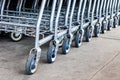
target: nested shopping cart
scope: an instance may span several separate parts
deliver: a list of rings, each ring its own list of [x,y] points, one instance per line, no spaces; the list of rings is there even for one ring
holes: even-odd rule
[[[108,9],[110,1],[105,0],[103,1],[102,14],[103,19],[104,18],[102,22],[101,32],[104,34],[107,30],[107,22],[108,24],[107,15],[108,15],[107,12],[108,14]]]
[[[107,29],[109,30],[113,27],[117,27],[119,19],[120,13],[120,0],[0,0],[0,32],[4,32],[10,34],[10,38],[14,41],[19,41],[22,39],[23,35],[36,38],[35,39],[35,45],[30,51],[26,64],[26,73],[28,74],[32,74],[36,72],[41,55],[41,46],[49,42],[49,46],[47,52],[47,63],[51,63],[55,62],[57,55],[58,50],[61,48],[62,52],[62,54],[67,54],[70,50],[71,46],[74,42],[74,46],[77,47],[77,48],[81,46],[83,40],[84,40],[88,42],[91,40],[93,36],[97,37],[99,36],[100,32],[105,33]]]
[[[37,21],[38,16],[37,12],[34,12],[31,10],[26,9],[24,5],[22,4],[26,1],[24,0],[4,0],[3,5],[2,3],[1,13],[0,18],[1,16],[0,23],[0,31],[3,31],[7,33],[10,33],[10,38],[14,41],[18,41],[22,39],[23,34],[29,36],[35,36],[35,28]],[[26,3],[25,5],[27,5]],[[18,4],[15,4],[16,3]]]
[[[80,4],[76,4],[77,0],[71,0],[67,1],[63,0],[54,0],[52,6],[53,12],[54,10],[54,15],[52,14],[50,15],[55,16],[51,19],[53,19],[51,23],[53,24],[49,26],[51,28],[50,31],[52,34],[40,40],[38,39],[40,38],[37,38],[39,35],[39,31],[36,31],[36,40],[35,48],[33,48],[30,52],[30,54],[27,61],[26,68],[27,73],[30,74],[34,73],[36,71],[38,62],[40,58],[41,51],[42,50],[38,47],[45,43],[49,41],[50,41],[50,43],[47,54],[47,60],[49,63],[53,63],[56,59],[58,49],[61,48],[62,48],[62,52],[63,54],[67,54],[69,51],[73,40],[75,39],[75,43],[76,47],[80,46],[83,34],[82,29],[81,31],[80,26],[77,21],[77,17],[79,16],[77,12],[78,10],[76,6],[82,7],[78,5]],[[42,8],[40,10],[42,9],[43,13],[43,14],[40,12],[41,15],[44,15],[45,8],[46,6],[45,7],[45,3],[43,0],[44,4],[44,8]],[[75,34],[76,34],[78,35],[74,37]],[[37,30],[39,29],[39,25],[37,29]],[[79,3],[81,4],[82,3],[78,1]],[[42,4],[41,6],[43,6]],[[39,24],[41,24],[40,22]],[[40,20],[40,17],[39,18]],[[42,19],[41,20],[42,22]]]
[[[10,33],[12,40],[17,41],[19,41],[22,37],[23,34],[27,36],[30,36],[35,37],[35,48],[33,48],[30,52],[30,54],[28,60],[26,64],[26,70],[28,74],[33,73],[34,73],[38,62],[40,57],[41,51],[42,50],[38,47],[41,45],[51,40],[54,32],[56,31],[51,29],[55,23],[55,16],[57,11],[56,8],[56,2],[58,3],[57,1],[47,0],[41,0],[43,1],[37,0],[31,0],[29,4],[29,0],[15,0],[15,2],[14,4],[14,0],[4,0],[3,4],[2,5],[0,19],[0,31],[3,31],[7,33]],[[32,65],[34,62],[35,66]],[[18,4],[15,4],[16,2]],[[34,66],[34,70],[33,68]],[[52,5],[53,4],[55,5]]]
[[[88,42],[90,41],[93,35],[94,29],[94,27],[96,23],[97,19],[95,17],[95,8],[97,1],[95,0],[87,0],[83,1],[83,9],[81,18],[82,20],[81,24],[83,25],[81,25],[84,30],[84,40]],[[95,21],[95,22],[92,21],[96,20]]]

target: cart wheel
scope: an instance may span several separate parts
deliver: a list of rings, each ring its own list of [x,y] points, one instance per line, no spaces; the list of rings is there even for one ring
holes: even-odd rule
[[[117,28],[119,26],[116,24],[114,24],[114,28]]]
[[[79,32],[76,33],[75,42],[75,47],[77,47],[77,48],[81,46],[82,40],[82,34]]]
[[[66,55],[69,51],[70,49],[70,39],[66,37],[65,37],[63,42],[62,49],[62,53]]]
[[[118,18],[117,15],[114,19],[114,23],[113,28],[117,28],[118,26]]]
[[[103,34],[107,31],[107,25],[105,24],[107,24],[104,20],[102,24],[101,30]]]
[[[36,64],[36,54],[31,54],[28,59],[26,65],[26,72],[29,76],[30,75],[36,72],[38,64],[37,62]]]
[[[86,31],[85,38],[86,42],[90,42],[92,38],[93,32],[93,27],[92,26],[87,28],[86,27]]]
[[[57,54],[56,50],[56,46],[52,43],[54,42],[50,42],[50,44],[47,54],[47,62],[49,63],[53,63],[56,59],[56,52]]]
[[[22,34],[17,35],[14,33],[10,33],[10,37],[12,41],[17,42],[21,40],[23,36]]]
[[[109,20],[108,26],[108,30],[109,32],[112,28],[111,22]]]
[[[113,28],[117,28],[118,27],[118,23],[116,22],[118,22],[117,17],[115,20],[114,18]]]
[[[100,33],[100,25],[96,25],[94,31],[94,33],[95,37],[99,37]]]
[[[120,24],[120,17],[118,15],[118,27]]]

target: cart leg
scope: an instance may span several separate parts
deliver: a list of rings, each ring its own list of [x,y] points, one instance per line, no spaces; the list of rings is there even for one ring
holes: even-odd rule
[[[26,63],[26,74],[30,75],[35,73],[37,71],[38,63],[40,59],[41,53],[41,49],[39,48],[37,49],[31,49],[29,56]]]

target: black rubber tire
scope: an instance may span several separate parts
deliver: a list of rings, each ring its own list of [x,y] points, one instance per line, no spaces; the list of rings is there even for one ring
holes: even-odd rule
[[[85,40],[86,42],[90,42],[92,38],[92,31],[93,31],[92,27],[87,27],[89,28],[86,28],[85,36]]]
[[[118,23],[118,18],[116,16],[114,19],[113,28],[117,28],[118,24],[117,21]]]
[[[37,71],[38,63],[36,63],[36,54],[32,54],[28,57],[26,65],[26,73],[27,75],[31,75],[35,73]]]
[[[100,24],[99,26],[97,25],[96,24],[94,31],[94,35],[95,37],[99,37],[100,33]]]
[[[56,59],[56,48],[54,44],[52,43],[54,42],[50,42],[50,44],[47,54],[47,62],[50,63],[54,63]]]
[[[119,26],[116,24],[115,23],[113,28],[117,28]]]
[[[112,27],[111,23],[110,25],[111,22],[109,20],[108,25],[108,31],[111,31]]]
[[[108,25],[108,31],[111,31],[113,27],[114,23],[112,19],[110,19]]]
[[[62,54],[66,55],[66,53],[67,55],[70,49],[70,39],[66,37],[65,37],[63,41],[62,50]]]
[[[102,24],[101,31],[103,35],[107,30],[107,25],[105,24],[108,24],[103,22]]]
[[[79,48],[81,46],[82,40],[82,34],[79,32],[77,32],[75,38],[75,47]]]
[[[21,33],[20,35],[16,37],[15,34],[16,33],[10,33],[10,39],[14,42],[18,42],[22,40],[23,36]]]
[[[118,16],[118,23],[120,26],[120,16]]]

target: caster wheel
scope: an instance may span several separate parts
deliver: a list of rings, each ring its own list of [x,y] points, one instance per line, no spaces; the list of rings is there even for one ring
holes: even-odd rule
[[[90,42],[92,38],[93,32],[93,27],[88,27],[87,29],[86,27],[86,31],[85,38],[86,42]]]
[[[65,38],[63,41],[62,49],[62,53],[66,55],[69,51],[70,49],[70,39],[66,37]]]
[[[94,31],[94,35],[95,37],[99,37],[100,33],[100,25],[98,25],[100,24],[96,25]]]
[[[109,25],[111,24],[108,24],[108,31],[111,31],[112,29],[113,28]]]
[[[120,17],[119,15],[118,23],[120,26]]]
[[[79,48],[81,46],[82,42],[82,34],[79,32],[77,32],[75,38],[75,47]]]
[[[52,63],[55,62],[56,58],[56,52],[57,54],[56,50],[56,46],[52,43],[54,42],[50,42],[50,44],[47,54],[47,61],[48,63]]]
[[[111,31],[113,26],[113,20],[111,18],[108,23],[108,31]]]
[[[37,69],[38,63],[36,63],[36,54],[31,54],[28,59],[26,65],[26,74],[30,75],[35,73]]]
[[[23,36],[24,35],[20,34],[16,35],[15,33],[10,33],[10,37],[12,41],[17,42],[21,40]]]
[[[115,17],[114,19],[113,28],[117,28],[118,26],[118,17]]]
[[[119,26],[116,24],[115,23],[114,28],[117,28]]]
[[[107,30],[107,23],[103,21],[103,23],[101,29],[102,33],[104,34]]]

